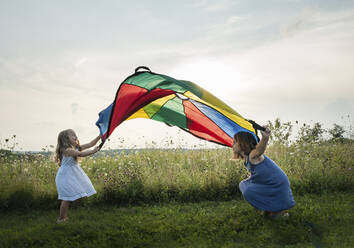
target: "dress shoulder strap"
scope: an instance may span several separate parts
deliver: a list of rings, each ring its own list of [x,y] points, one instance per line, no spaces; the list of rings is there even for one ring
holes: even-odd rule
[[[245,166],[248,170],[249,172],[251,169],[251,165],[252,165],[249,160],[249,156],[247,156],[244,163]]]

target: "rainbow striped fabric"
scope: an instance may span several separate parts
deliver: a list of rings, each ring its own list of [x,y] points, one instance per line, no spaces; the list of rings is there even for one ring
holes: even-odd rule
[[[110,136],[116,127],[126,120],[137,118],[145,118],[163,122],[171,126],[176,126],[202,139],[231,147],[233,142],[233,137],[235,133],[242,131],[249,132],[253,134],[256,140],[258,140],[256,132],[251,123],[230,107],[207,91],[195,84],[191,82],[183,80],[177,80],[168,76],[151,72],[147,67],[138,67],[134,74],[124,80],[117,91],[114,102],[104,110],[99,113],[99,120],[95,123],[99,128],[102,139],[105,140]],[[141,69],[146,69],[143,71],[138,71]]]

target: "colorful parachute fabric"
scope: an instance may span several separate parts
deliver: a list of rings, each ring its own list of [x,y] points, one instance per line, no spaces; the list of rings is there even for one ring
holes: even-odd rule
[[[112,133],[114,129],[124,121],[136,118],[144,118],[151,119],[165,123],[172,126],[176,126],[200,138],[223,145],[231,147],[233,142],[233,137],[235,133],[243,131],[252,133],[257,140],[256,131],[250,122],[245,119],[239,114],[220,100],[207,91],[192,82],[181,80],[177,80],[168,76],[151,72],[147,67],[138,67],[133,75],[124,80],[117,91],[114,102],[104,110],[99,113],[99,120],[95,123],[99,128],[103,140],[106,140]],[[138,71],[142,68],[149,70],[147,71]]]

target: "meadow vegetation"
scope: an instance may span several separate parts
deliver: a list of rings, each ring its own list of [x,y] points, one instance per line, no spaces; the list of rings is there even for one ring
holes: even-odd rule
[[[97,242],[108,247],[112,244],[123,247],[160,246],[214,247],[218,244],[223,247],[244,247],[243,244],[249,243],[256,247],[298,247],[319,247],[323,244],[332,244],[328,247],[350,247],[349,243],[354,242],[353,227],[354,219],[353,215],[354,183],[353,177],[354,157],[353,133],[351,129],[346,130],[341,126],[335,124],[331,130],[324,130],[321,124],[303,125],[296,137],[292,139],[292,126],[290,122],[283,123],[278,119],[268,124],[272,130],[272,139],[266,154],[276,162],[288,175],[297,204],[290,218],[276,223],[265,219],[242,199],[238,186],[239,182],[249,176],[241,161],[231,161],[231,148],[186,150],[180,149],[147,149],[129,152],[121,151],[102,152],[95,156],[85,158],[81,160],[81,166],[90,178],[98,193],[90,198],[77,201],[69,212],[77,219],[70,222],[72,226],[59,227],[52,223],[56,217],[59,206],[55,184],[55,177],[58,166],[53,160],[51,154],[44,149],[43,153],[15,153],[16,145],[15,136],[1,143],[0,160],[0,202],[1,218],[6,221],[0,225],[0,234],[5,246],[15,247],[27,244],[41,246],[58,242],[62,244],[69,243],[89,247]],[[31,227],[17,215],[30,217],[37,224]],[[45,227],[57,234],[55,240],[46,232],[39,234],[39,230]],[[87,235],[96,242],[83,243]],[[66,232],[73,236],[68,240],[61,236]],[[79,230],[83,224],[88,233]],[[119,218],[118,222],[114,225],[111,220]],[[251,240],[253,233],[259,234]],[[101,234],[94,233],[100,229]],[[37,240],[33,235],[39,235]],[[277,233],[282,235],[276,238]]]

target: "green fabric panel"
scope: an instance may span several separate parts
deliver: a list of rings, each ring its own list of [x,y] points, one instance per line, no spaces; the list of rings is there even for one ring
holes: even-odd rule
[[[182,80],[177,80],[166,75],[154,74],[147,72],[146,72],[133,76],[124,81],[123,83],[135,85],[139,86],[148,90],[151,90],[157,88],[165,89],[169,89],[182,94],[187,91],[191,91],[194,94],[201,98],[202,96],[202,88],[191,82]]]
[[[184,109],[183,105],[182,100],[176,97],[163,104],[162,108],[151,118],[154,120],[165,122],[170,125],[177,126],[184,129],[187,129],[187,121],[186,117],[184,113]]]
[[[151,103],[149,104],[145,106],[144,105],[144,110],[151,119],[152,117],[152,116],[156,114],[156,112],[160,110],[161,109],[161,105],[153,103]]]

